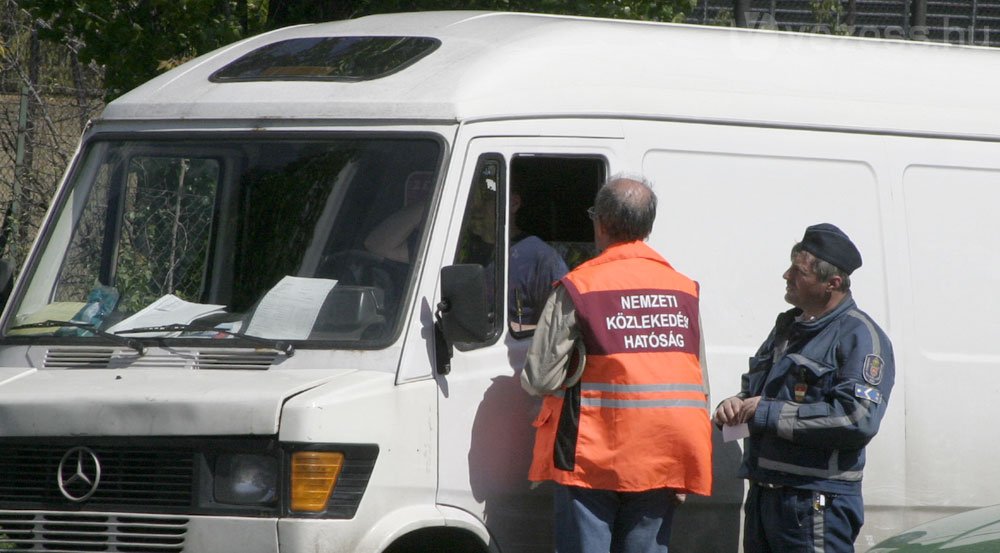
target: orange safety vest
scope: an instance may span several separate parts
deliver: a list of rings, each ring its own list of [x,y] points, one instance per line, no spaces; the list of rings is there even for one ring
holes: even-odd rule
[[[545,397],[536,422],[536,438],[529,480],[536,481],[551,480],[569,486],[631,492],[662,488],[703,495],[711,494],[711,424],[699,357],[698,284],[673,269],[666,261],[642,241],[612,245],[600,255],[576,268],[561,280],[573,302],[587,355],[583,376],[577,385]]]

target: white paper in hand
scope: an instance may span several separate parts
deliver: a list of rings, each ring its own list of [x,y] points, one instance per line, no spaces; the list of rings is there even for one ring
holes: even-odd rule
[[[725,425],[722,427],[723,441],[728,442],[748,437],[750,434],[749,427],[747,423],[736,425]]]

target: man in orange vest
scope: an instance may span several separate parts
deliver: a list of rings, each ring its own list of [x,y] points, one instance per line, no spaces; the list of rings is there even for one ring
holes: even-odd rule
[[[656,197],[645,178],[618,176],[601,187],[589,212],[594,222],[595,243],[601,254],[562,277],[543,309],[521,378],[526,392],[545,397],[535,424],[537,432],[529,480],[555,482],[556,552],[561,553],[667,553],[673,512],[687,493],[706,495],[711,493],[711,426],[708,415],[707,390],[700,354],[699,291],[696,283],[678,272],[643,241],[651,231],[656,211]]]

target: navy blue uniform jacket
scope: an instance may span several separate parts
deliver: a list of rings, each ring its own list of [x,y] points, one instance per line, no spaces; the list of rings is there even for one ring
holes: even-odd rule
[[[858,309],[849,294],[833,311],[814,321],[796,321],[802,310],[793,309],[778,316],[775,327],[758,351],[750,360],[750,371],[742,377],[741,397],[761,396],[746,444],[740,476],[755,481],[839,494],[860,494],[866,446],[877,432],[887,406],[894,379],[894,359],[890,340],[868,315]]]

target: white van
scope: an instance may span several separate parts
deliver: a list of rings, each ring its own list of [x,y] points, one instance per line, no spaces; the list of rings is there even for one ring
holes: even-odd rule
[[[865,487],[867,515],[858,550],[917,522],[1000,500],[1000,439],[988,413],[1000,390],[1000,264],[995,255],[1000,245],[1000,53],[990,49],[509,13],[447,12],[379,16],[278,30],[214,51],[155,79],[111,103],[86,132],[0,320],[0,549],[156,553],[205,552],[550,552],[550,489],[526,482],[537,402],[521,391],[518,378],[532,330],[520,297],[507,297],[508,244],[515,228],[555,246],[570,268],[593,254],[587,210],[601,181],[613,172],[642,172],[655,182],[661,205],[650,244],[700,284],[713,405],[738,390],[741,373],[781,309],[789,249],[810,223],[835,222],[856,241],[866,261],[853,277],[856,300],[889,332],[897,351],[897,385],[881,431],[869,448]],[[675,522],[673,552],[738,551],[744,483],[735,477],[741,446],[718,440],[715,451],[715,494],[686,503]],[[522,200],[515,219],[506,208],[512,188]]]

